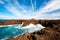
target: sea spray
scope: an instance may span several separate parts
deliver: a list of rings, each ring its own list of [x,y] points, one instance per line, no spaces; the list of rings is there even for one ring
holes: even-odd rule
[[[25,29],[26,31],[30,33],[33,32],[40,30],[44,28],[46,28],[40,24],[35,24],[37,25],[31,24],[28,25],[23,27],[20,29]]]
[[[23,28],[21,24],[16,24],[14,25],[10,25],[0,26],[0,40],[3,39],[7,39],[12,37],[16,37],[20,35],[22,35],[26,33],[30,33],[43,29],[44,28],[46,27],[44,27],[40,24],[35,24],[37,25],[31,24],[30,24],[26,26],[25,25]]]

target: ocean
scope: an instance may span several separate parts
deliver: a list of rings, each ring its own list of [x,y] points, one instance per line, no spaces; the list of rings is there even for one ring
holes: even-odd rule
[[[22,35],[29,32],[29,33],[34,32],[38,30],[40,30],[46,27],[43,27],[43,26],[39,24],[35,25],[34,24],[30,24],[24,27],[21,27],[21,24],[16,24],[14,25],[10,25],[0,26],[0,40],[5,40],[9,38],[18,37],[16,36]]]

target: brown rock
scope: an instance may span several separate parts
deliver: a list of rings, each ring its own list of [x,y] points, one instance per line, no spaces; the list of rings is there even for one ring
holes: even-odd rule
[[[47,28],[43,29],[43,30],[32,33],[25,34],[17,37],[13,40],[60,40],[60,33],[56,31],[51,28]],[[9,38],[8,40],[10,40]],[[12,40],[12,39],[11,38],[11,40]]]
[[[39,21],[35,19],[33,19],[29,20],[23,21],[23,26],[24,26],[28,25],[32,23],[33,24],[38,24],[39,22]]]
[[[39,23],[46,27],[46,28],[43,29],[35,32],[33,33],[29,33],[19,36],[15,38],[10,38],[6,40],[60,40],[60,20],[39,20],[33,19],[31,20],[8,20],[4,22],[1,22],[0,25],[6,25],[15,24],[19,24],[23,22],[24,22],[23,26],[29,25],[30,23],[37,24]]]

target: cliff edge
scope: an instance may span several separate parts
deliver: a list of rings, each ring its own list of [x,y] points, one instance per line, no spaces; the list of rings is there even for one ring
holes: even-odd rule
[[[6,40],[60,40],[60,20],[39,20],[39,22],[37,23],[39,23],[46,27],[46,28],[43,29],[32,33],[29,33],[21,35],[15,38],[10,38]]]

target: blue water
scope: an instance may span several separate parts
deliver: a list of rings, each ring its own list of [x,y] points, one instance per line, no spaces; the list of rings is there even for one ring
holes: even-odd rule
[[[6,27],[0,27],[0,40],[2,39],[10,38],[10,37],[14,37],[18,35],[20,35],[25,32],[25,30],[18,28],[19,26],[17,25],[17,26],[11,26],[11,27],[6,26]],[[16,28],[17,27],[17,28]]]
[[[30,24],[30,25],[23,28],[21,26],[23,25],[17,24],[10,26],[0,26],[0,40],[4,40],[10,38],[17,37],[17,36],[30,32],[28,33],[34,32],[38,30],[40,30],[46,27],[41,26],[43,25],[37,24],[38,25]]]

